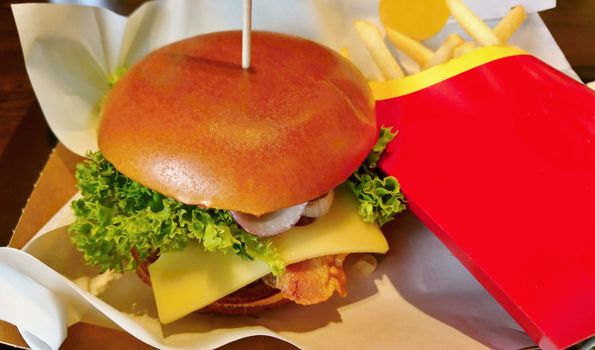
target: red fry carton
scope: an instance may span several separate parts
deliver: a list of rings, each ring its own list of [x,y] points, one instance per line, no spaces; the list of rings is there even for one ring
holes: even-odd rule
[[[372,83],[377,102],[379,124],[398,130],[398,135],[388,147],[379,165],[384,172],[397,177],[412,209],[433,231],[544,350],[565,348],[595,335],[595,160],[595,92],[528,54],[511,47],[485,47],[445,64],[397,81]]]

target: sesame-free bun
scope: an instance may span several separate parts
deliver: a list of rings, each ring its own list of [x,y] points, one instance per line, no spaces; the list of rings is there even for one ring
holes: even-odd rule
[[[243,315],[256,314],[261,311],[275,308],[290,302],[290,300],[285,298],[282,292],[266,285],[262,280],[258,280],[244,287],[229,295],[222,298],[199,310],[199,312],[204,313],[224,315]]]
[[[252,32],[252,62],[250,70],[241,69],[241,31],[229,31],[197,36],[168,45],[151,53],[131,68],[111,90],[101,111],[99,133],[99,147],[104,156],[121,172],[141,184],[184,203],[222,209],[228,209],[259,215],[316,198],[346,180],[366,157],[376,139],[376,125],[373,99],[366,80],[354,65],[331,50],[313,42],[291,36],[266,32]]]

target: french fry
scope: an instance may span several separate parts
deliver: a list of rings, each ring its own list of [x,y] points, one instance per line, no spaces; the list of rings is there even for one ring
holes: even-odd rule
[[[477,45],[473,42],[467,42],[457,47],[454,51],[454,58],[459,57],[464,55],[473,51],[477,48]]]
[[[416,40],[411,38],[400,32],[387,27],[385,27],[386,33],[388,38],[395,47],[410,57],[421,67],[423,67],[428,64],[433,55],[432,51],[421,43]]]
[[[452,15],[463,29],[478,43],[483,46],[488,46],[500,44],[500,42],[496,36],[488,26],[478,17],[460,0],[446,0],[446,3]]]
[[[398,63],[392,55],[384,42],[382,35],[378,28],[369,22],[359,20],[354,22],[355,28],[375,62],[380,69],[385,79],[389,80],[392,79],[398,79],[404,77],[404,73]]]
[[[464,44],[464,41],[458,34],[454,33],[448,36],[441,45],[436,51],[431,58],[423,68],[427,68],[444,63],[453,58],[454,56],[455,49]]]
[[[339,52],[341,56],[348,60],[350,59],[350,53],[348,48],[346,47],[342,47]]]
[[[525,20],[527,16],[524,6],[518,5],[511,9],[510,11],[492,30],[501,43],[506,43],[511,36],[522,24]]]

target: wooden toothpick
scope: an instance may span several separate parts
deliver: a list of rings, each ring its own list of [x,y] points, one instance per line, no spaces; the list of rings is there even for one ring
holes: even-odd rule
[[[244,0],[243,22],[242,39],[242,69],[249,69],[251,62],[251,38],[252,16],[252,0]]]

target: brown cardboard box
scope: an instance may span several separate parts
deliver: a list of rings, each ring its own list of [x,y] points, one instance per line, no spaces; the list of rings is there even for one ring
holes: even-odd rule
[[[64,204],[76,193],[74,174],[75,167],[83,158],[71,152],[59,143],[50,156],[39,177],[19,221],[9,244],[10,247],[21,249]],[[83,323],[78,323],[69,328],[68,337],[61,348],[66,349],[95,349],[99,346],[103,349],[125,349],[129,350],[153,348],[124,332]],[[296,349],[294,346],[274,338],[259,336],[236,341],[221,348],[226,350],[253,349],[277,349],[282,350]],[[16,327],[0,320],[0,342],[22,348],[27,348],[27,344],[20,335]]]

